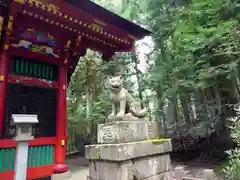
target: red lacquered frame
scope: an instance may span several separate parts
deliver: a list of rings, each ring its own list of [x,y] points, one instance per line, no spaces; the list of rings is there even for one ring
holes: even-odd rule
[[[59,89],[59,82],[61,82],[61,78],[59,81],[52,81],[50,85],[47,81],[43,81],[40,79],[32,77],[31,78],[23,76],[8,74],[6,70],[9,66],[9,63],[5,63],[3,67],[2,72],[4,72],[4,80],[8,82],[5,82],[4,85],[7,86],[7,83],[17,83],[34,86],[35,85],[39,85],[46,88],[54,88]],[[7,56],[3,56],[9,61],[10,56],[20,56],[31,59],[35,59],[41,61],[51,63],[60,66],[63,64],[59,59],[41,54],[25,50],[25,49],[11,47],[8,52]],[[27,171],[27,179],[30,180],[38,178],[47,177],[53,175],[54,164],[48,165],[38,167],[28,168]],[[61,149],[65,150],[65,146],[57,147],[56,148],[57,140],[56,136],[51,138],[37,138],[29,142],[29,146],[46,145],[54,145],[55,149],[54,154],[55,154],[54,163],[57,157],[55,152],[58,150],[59,153],[63,153]],[[16,141],[9,139],[0,139],[0,148],[5,148],[16,147]],[[5,172],[1,172],[0,175],[6,180],[14,180],[14,171],[7,171]],[[61,126],[56,129],[61,129],[64,131],[65,127],[63,127],[65,123],[58,123],[57,121],[57,126]],[[66,140],[66,134],[64,134],[64,137],[59,137],[57,141],[64,139]],[[63,102],[62,106],[57,106],[66,109],[66,104]],[[65,157],[65,152],[64,154],[60,154],[61,158]],[[61,122],[66,121],[63,116]],[[60,77],[64,78],[66,75],[61,75]],[[61,73],[59,71],[59,76]],[[65,82],[65,79],[62,81]],[[0,73],[1,76],[1,70]]]
[[[27,180],[30,180],[40,178],[47,177],[52,175],[53,165],[47,165],[49,166],[45,166],[33,168],[28,168],[27,171]],[[14,178],[14,171],[8,171],[0,173],[1,177],[4,177],[4,180],[13,180]]]
[[[27,180],[31,180],[36,178],[47,177],[52,175],[54,165],[49,165],[45,166],[29,168],[27,170]],[[37,138],[33,140],[29,141],[29,146],[48,145],[55,145],[56,143],[56,139],[55,137],[52,137],[48,138]],[[5,148],[16,147],[16,143],[14,140],[8,139],[1,139],[0,142],[0,148]],[[1,177],[4,177],[4,180],[13,180],[14,178],[14,172],[13,170],[11,171],[2,172],[0,173]]]
[[[66,142],[67,138],[66,129],[66,99],[67,77],[66,79],[67,71],[67,66],[63,65],[62,61],[60,61],[55,58],[32,52],[21,49],[14,48],[12,47],[9,51],[8,56],[4,57],[8,59],[12,56],[22,56],[26,58],[36,59],[41,61],[48,62],[59,65],[59,77],[58,82],[53,80],[50,86],[45,80],[45,82],[37,78],[14,75],[9,74],[5,73],[9,66],[7,62],[4,69],[5,75],[5,79],[7,76],[7,82],[5,82],[5,86],[7,86],[7,83],[18,83],[26,85],[39,85],[46,88],[57,88],[58,90],[57,97],[58,101],[57,110],[57,118],[57,122],[56,126],[57,132],[56,137],[52,138],[37,138],[29,142],[29,146],[46,145],[55,145],[54,158],[55,165],[50,165],[38,167],[30,168],[27,169],[27,176],[28,180],[44,177],[51,176],[54,172],[58,172],[62,173],[68,170],[68,167],[64,164],[66,151]],[[14,140],[4,139],[0,139],[0,148],[7,148],[16,146],[16,142]],[[1,176],[5,177],[5,180],[13,180],[14,176],[14,171],[0,172]],[[60,167],[56,166],[60,163]],[[64,141],[64,144],[61,142]]]

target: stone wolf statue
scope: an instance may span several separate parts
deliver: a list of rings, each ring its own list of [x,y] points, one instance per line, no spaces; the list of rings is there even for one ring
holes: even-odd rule
[[[145,109],[141,109],[139,105],[138,106],[134,99],[129,93],[123,86],[123,76],[116,76],[114,77],[108,77],[108,85],[110,92],[110,99],[112,103],[112,112],[109,116],[109,119],[116,116],[121,118],[125,116],[127,113],[129,116],[129,112],[132,116],[139,118],[142,118],[146,116],[147,114],[147,110]],[[117,107],[119,107],[119,111],[117,113]]]

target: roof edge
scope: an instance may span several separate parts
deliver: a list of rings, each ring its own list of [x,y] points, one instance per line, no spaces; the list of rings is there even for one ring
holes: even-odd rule
[[[151,34],[152,34],[152,32],[122,17],[111,11],[106,9],[94,2],[89,0],[75,1],[77,0],[66,0],[64,1],[84,11],[93,16],[98,18],[98,19],[103,21],[109,24],[111,24],[127,32],[134,37],[139,40]]]

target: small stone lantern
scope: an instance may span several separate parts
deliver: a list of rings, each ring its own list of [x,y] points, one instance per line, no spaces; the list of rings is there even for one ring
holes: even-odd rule
[[[15,141],[26,141],[34,139],[34,137],[32,135],[32,125],[38,123],[37,115],[18,114],[13,114],[13,122],[16,126],[16,134],[14,138]]]
[[[28,142],[29,140],[33,140],[34,138],[32,135],[32,125],[38,123],[37,115],[17,114],[13,114],[13,122],[16,126],[16,133],[14,138],[13,138],[17,143],[16,152],[15,169],[14,180],[26,180],[27,177],[26,177],[28,158]]]

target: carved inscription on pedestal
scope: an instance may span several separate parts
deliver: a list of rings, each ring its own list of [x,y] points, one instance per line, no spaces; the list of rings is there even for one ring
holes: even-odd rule
[[[133,138],[134,134],[133,135],[133,131],[129,126],[129,124],[125,124],[122,128],[123,129],[119,129],[122,130],[122,134],[124,137],[124,141],[126,141],[130,140],[130,142]]]
[[[114,138],[114,134],[112,126],[103,126],[101,129],[102,135],[102,139],[105,141],[112,141]]]
[[[153,123],[148,123],[148,138],[150,138],[150,139],[154,137],[155,134],[154,131]]]
[[[128,121],[124,122],[120,121],[122,122],[110,123],[104,124],[100,124],[98,127],[98,143],[118,143],[131,142],[135,142],[140,141],[147,140],[148,136],[147,127],[147,123],[143,122],[134,122]],[[152,124],[153,133],[153,137],[155,128]],[[152,130],[149,129],[149,131],[152,131]]]
[[[127,141],[131,141],[133,138],[134,134],[132,129],[129,124],[122,124],[119,128],[118,136],[118,140],[123,142]]]

